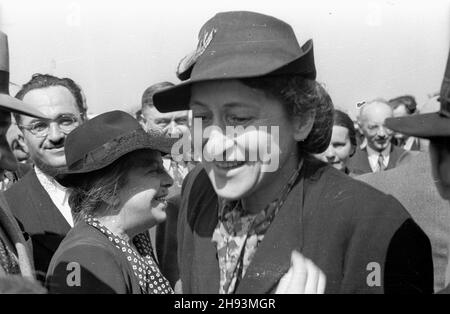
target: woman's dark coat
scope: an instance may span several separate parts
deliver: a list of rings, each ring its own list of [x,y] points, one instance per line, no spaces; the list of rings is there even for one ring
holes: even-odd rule
[[[73,294],[88,294],[92,293],[99,294],[113,293],[122,294],[142,294],[139,283],[135,276],[131,265],[127,260],[126,255],[119,251],[111,241],[103,234],[98,230],[82,221],[74,226],[69,232],[57,250],[51,261],[47,275],[46,281],[46,285],[50,293]]]
[[[327,278],[326,293],[365,293],[404,292],[433,293],[433,268],[430,241],[397,200],[363,183],[357,181],[321,162],[307,159],[300,174],[305,178],[297,182],[266,234],[236,292],[241,293],[272,293],[282,276],[289,269],[291,251],[297,250],[310,259],[324,272]],[[178,257],[183,293],[219,293],[219,269],[216,246],[210,239],[218,222],[217,211],[217,198],[206,172],[198,166],[188,176],[184,183],[178,226]]]

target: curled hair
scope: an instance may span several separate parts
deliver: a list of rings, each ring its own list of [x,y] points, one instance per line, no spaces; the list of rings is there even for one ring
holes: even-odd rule
[[[302,152],[309,154],[313,154],[320,153],[326,150],[331,139],[333,120],[333,104],[331,98],[322,85],[315,81],[298,76],[283,75],[279,76],[241,79],[241,82],[250,87],[262,90],[270,94],[280,101],[286,108],[289,116],[301,116],[311,112],[315,112],[314,124],[309,134],[305,140],[299,143],[299,147]]]
[[[83,120],[86,118],[87,107],[83,93],[81,89],[72,79],[68,78],[60,78],[47,74],[33,74],[31,80],[25,84],[24,84],[15,97],[18,99],[23,100],[23,99],[27,93],[33,90],[56,86],[61,86],[67,88],[75,99],[77,106]],[[17,122],[21,121],[20,120],[20,114],[14,114]]]
[[[405,95],[403,96],[397,97],[393,99],[389,100],[389,104],[394,110],[398,107],[402,105],[404,105],[407,112],[410,115],[415,113],[417,109],[417,105],[416,101],[414,97],[410,95]]]
[[[155,151],[148,149],[143,149],[128,153],[120,158],[110,165],[99,170],[89,173],[75,176],[69,187],[71,191],[69,199],[69,203],[73,214],[77,220],[81,217],[87,214],[97,215],[101,209],[107,210],[113,209],[117,203],[117,192],[127,184],[128,174],[134,169],[143,167],[154,164],[157,165],[157,160],[155,155]]]
[[[340,110],[335,110],[334,113],[334,125],[344,127],[348,129],[349,139],[350,137],[350,143],[354,146],[358,145],[357,144],[356,137],[356,132],[353,121],[351,119],[348,115]]]

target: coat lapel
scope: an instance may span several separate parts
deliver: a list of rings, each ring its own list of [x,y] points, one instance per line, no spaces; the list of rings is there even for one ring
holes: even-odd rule
[[[395,168],[400,157],[405,151],[402,149],[394,145],[392,145],[392,148],[390,153],[390,157],[387,169],[390,169]]]
[[[183,291],[189,293],[204,293],[217,294],[219,290],[220,273],[219,268],[216,245],[211,241],[214,230],[218,223],[218,198],[206,173],[201,167],[192,174],[192,176],[197,178],[193,180],[187,180],[187,184],[185,188],[185,195],[188,195],[188,210],[186,214],[186,224],[177,230],[189,229],[193,230],[178,237],[179,243],[179,247],[183,248],[180,272],[182,274],[183,286],[187,286]],[[181,208],[180,218],[184,214]],[[195,172],[200,171],[197,175]]]
[[[39,218],[40,221],[43,228],[42,230],[54,230],[56,227],[62,233],[67,233],[71,228],[67,221],[53,202],[48,194],[44,188],[39,181],[34,170],[33,170],[29,177],[30,195],[35,209],[34,211]]]
[[[368,158],[368,154],[366,148],[362,149],[358,148],[355,154],[350,160],[349,168],[353,173],[358,174],[370,173],[372,171]]]
[[[247,270],[245,275],[236,292],[242,294],[261,294],[268,293],[275,288],[282,276],[286,273],[290,266],[291,252],[294,250],[302,251],[303,242],[302,227],[302,222],[304,190],[304,179],[301,178],[291,192],[266,233],[264,238],[257,250],[254,257]]]

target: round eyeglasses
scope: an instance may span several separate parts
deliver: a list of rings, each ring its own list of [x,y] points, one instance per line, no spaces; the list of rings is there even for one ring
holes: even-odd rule
[[[28,131],[34,135],[40,137],[46,137],[49,132],[51,123],[56,123],[59,130],[65,134],[68,134],[78,126],[79,126],[80,122],[79,118],[77,116],[68,114],[63,114],[54,119],[50,120],[41,119],[32,121],[29,125],[19,125],[19,127],[24,129]]]

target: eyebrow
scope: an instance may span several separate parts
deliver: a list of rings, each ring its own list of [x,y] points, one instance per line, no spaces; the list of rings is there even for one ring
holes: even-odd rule
[[[29,124],[37,122],[46,121],[50,120],[49,119],[35,118],[33,118],[33,119],[29,121]]]
[[[61,113],[56,116],[57,117],[51,118],[34,118],[28,122],[31,123],[45,121],[47,121],[54,120],[63,116],[72,116],[77,117],[77,114],[69,113]]]
[[[229,103],[225,104],[225,107],[228,108],[242,107],[251,108],[257,108],[258,106],[253,104],[239,103]]]
[[[201,102],[196,100],[195,102],[194,100],[194,102],[190,104],[190,108],[191,107],[194,105],[205,107],[207,107],[206,105]]]
[[[258,106],[254,104],[250,104],[235,102],[229,102],[231,103],[227,103],[224,105],[223,106],[227,108],[243,107],[252,108],[257,108]],[[196,100],[193,104],[189,105],[192,107],[194,105],[196,105],[204,107],[208,107],[207,105],[201,102]]]

